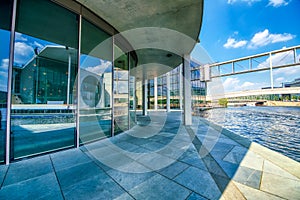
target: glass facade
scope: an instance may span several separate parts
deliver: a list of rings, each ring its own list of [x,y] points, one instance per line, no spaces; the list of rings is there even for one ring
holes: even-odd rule
[[[0,55],[1,62],[0,71],[0,109],[1,113],[0,146],[0,163],[13,161],[18,159],[82,145],[121,133],[136,125],[136,109],[142,109],[143,96],[142,92],[143,84],[141,80],[130,74],[132,68],[136,67],[137,61],[135,52],[131,52],[127,49],[130,44],[123,38],[114,38],[115,29],[83,6],[75,2],[69,3],[64,0],[59,4],[49,0],[1,0],[0,5],[0,38],[1,42]],[[154,93],[154,80],[148,80],[148,108],[153,109],[156,103],[159,109],[167,109],[167,95],[170,91],[170,109],[179,109],[182,89],[180,67],[169,72],[170,85],[167,89],[167,75],[157,77],[157,97]],[[194,87],[201,87],[204,85],[197,85]]]
[[[200,81],[200,65],[195,62],[191,61],[191,86],[192,92],[191,90],[192,100],[192,105],[193,109],[195,107],[203,106],[206,100],[206,82],[202,81]]]
[[[181,105],[180,105],[183,93],[182,75],[181,72],[182,65],[181,65],[174,69],[169,72],[170,83],[170,87],[167,89],[167,80],[168,76],[165,74],[161,76],[157,77],[157,109],[167,109],[167,92],[170,92],[170,109],[181,109]],[[202,106],[200,105],[206,102],[206,98],[205,100],[206,94],[206,83],[200,80],[200,65],[192,60],[190,64],[191,66],[191,87],[192,103],[192,107]],[[155,90],[155,86],[154,79],[148,80],[148,109],[155,109],[155,96],[154,92]],[[142,91],[137,90],[138,93]]]
[[[8,0],[4,0],[0,2],[0,41],[1,45],[0,52],[0,163],[4,162],[5,154],[6,127],[7,106],[8,84],[8,77],[9,59],[10,39],[11,17],[12,13],[13,1]]]
[[[136,102],[135,85],[135,77],[129,75],[130,67],[134,67],[137,63],[133,52],[129,53],[119,44],[126,44],[126,40],[114,43],[113,37],[114,29],[97,16],[85,9],[82,5],[78,4],[70,10],[67,3],[57,4],[49,0],[2,0],[0,8],[0,38],[1,42],[0,55],[1,62],[0,73],[0,104],[1,118],[0,141],[0,162],[5,162],[5,155],[9,155],[7,162],[21,158],[78,146],[117,134],[135,125],[135,108]],[[6,132],[10,132],[8,142],[6,142]],[[16,9],[13,11],[13,3],[16,3]],[[9,40],[13,34],[13,41]],[[6,146],[10,149],[7,153]],[[10,84],[11,90],[7,89]],[[8,105],[7,100],[12,102]],[[11,125],[6,128],[6,124]]]

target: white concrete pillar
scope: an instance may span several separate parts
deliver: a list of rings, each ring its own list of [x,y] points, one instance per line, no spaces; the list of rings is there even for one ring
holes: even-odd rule
[[[166,75],[166,80],[167,94],[166,110],[168,112],[170,112],[170,88],[171,90],[170,85],[170,74],[169,71]]]
[[[145,79],[142,87],[143,90],[142,93],[143,98],[142,96],[143,101],[142,99],[143,111],[143,115],[146,116],[147,114],[148,98],[148,94],[147,96],[148,92],[148,81],[149,80]]]
[[[183,86],[182,81],[183,83],[182,69],[182,65],[180,65],[179,68],[179,102],[180,110],[183,110]]]
[[[157,90],[157,77],[154,77],[154,110],[157,110],[158,108],[158,104],[157,99],[158,101]]]
[[[183,116],[184,120],[184,125],[192,125],[192,118],[191,99],[191,79],[190,60],[190,55],[184,55],[183,60],[183,84],[184,102],[184,112]]]

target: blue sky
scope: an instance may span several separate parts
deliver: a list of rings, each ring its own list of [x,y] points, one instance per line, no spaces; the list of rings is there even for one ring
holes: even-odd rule
[[[193,51],[192,56],[202,62],[220,62],[243,57],[293,46],[300,45],[300,0],[209,0],[205,0],[204,9],[203,22],[200,37],[200,42]],[[270,86],[270,75],[268,71],[258,73],[227,77],[222,79],[225,92],[240,90],[257,89]],[[291,81],[300,76],[300,66],[276,70],[274,74],[274,85],[279,87],[282,82]]]

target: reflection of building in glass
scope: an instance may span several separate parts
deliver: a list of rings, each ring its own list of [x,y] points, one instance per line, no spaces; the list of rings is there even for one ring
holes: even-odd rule
[[[74,88],[76,69],[76,50],[69,48],[58,46],[56,47],[46,47],[37,55],[32,58],[28,63],[21,67],[14,67],[13,92],[15,99],[14,103],[19,104],[31,104],[35,103],[42,104],[48,104],[52,102],[56,102],[62,104],[67,104],[72,102],[73,91],[70,89]]]

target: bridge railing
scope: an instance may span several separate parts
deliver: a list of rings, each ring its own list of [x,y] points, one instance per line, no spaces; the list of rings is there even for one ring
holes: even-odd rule
[[[209,81],[214,78],[222,77],[253,72],[263,71],[266,70],[270,70],[271,89],[273,86],[273,69],[288,67],[300,65],[300,45],[292,47],[285,48],[278,50],[254,55],[236,59],[223,62],[216,63],[204,65],[199,67],[201,74],[200,81]]]

